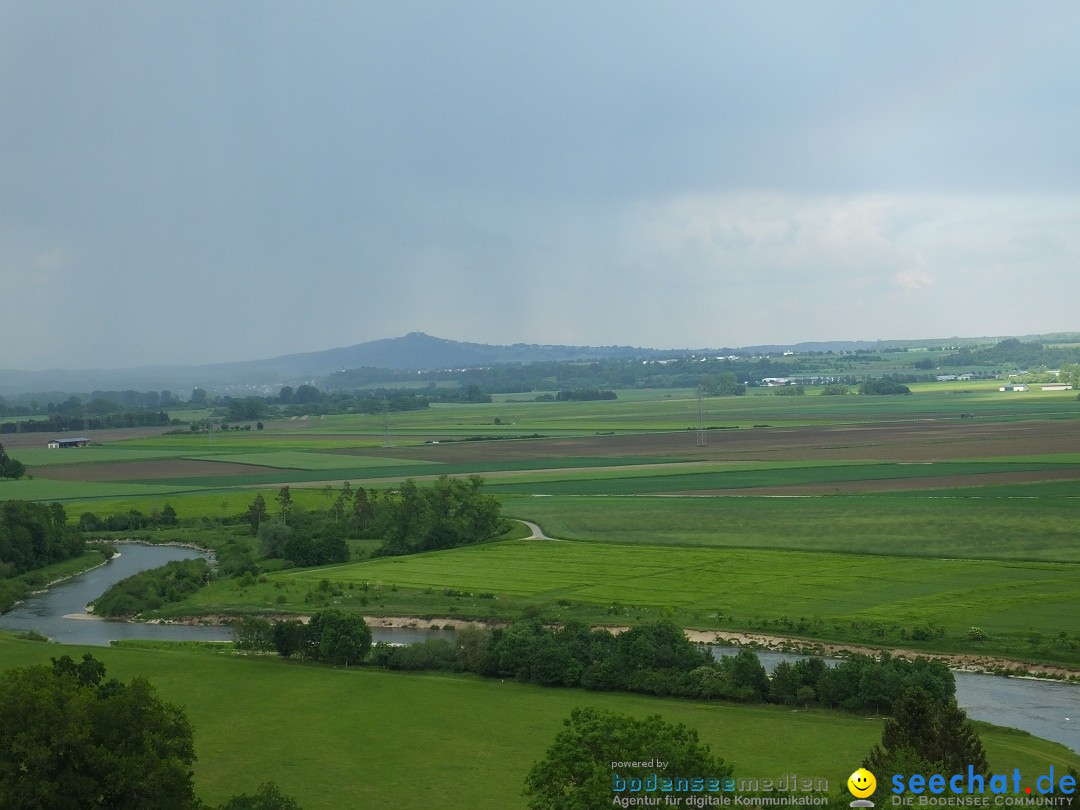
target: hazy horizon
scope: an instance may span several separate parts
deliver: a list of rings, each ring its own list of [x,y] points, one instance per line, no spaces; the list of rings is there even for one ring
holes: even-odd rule
[[[32,4],[4,2],[0,80],[0,272],[5,282],[1,368],[31,371],[212,364],[327,350],[419,331],[461,342],[691,348],[1075,331],[1068,304],[1080,291],[1080,164],[1077,158],[1080,5],[1067,2],[870,5],[844,0],[814,3],[495,3],[245,2],[223,5],[151,5],[43,0]]]

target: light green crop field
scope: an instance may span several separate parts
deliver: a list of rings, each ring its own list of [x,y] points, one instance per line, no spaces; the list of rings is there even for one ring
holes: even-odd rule
[[[803,485],[834,485],[839,491],[842,485],[858,482],[905,481],[910,479],[931,478],[945,479],[957,476],[985,476],[1004,473],[1043,472],[1051,479],[1057,471],[1072,475],[1075,471],[1075,463],[964,461],[910,464],[838,462],[810,463],[791,462],[768,467],[738,464],[693,466],[687,463],[665,470],[655,468],[642,471],[613,469],[591,472],[572,470],[559,474],[531,475],[523,482],[492,475],[490,491],[504,494],[527,493],[550,495],[615,495],[703,492],[761,487],[783,487]]]
[[[502,497],[505,514],[538,522],[549,536],[562,539],[647,546],[702,546],[842,552],[856,555],[921,556],[937,558],[1034,560],[1080,562],[1080,539],[1076,527],[1080,511],[1080,499],[1066,496],[1031,499],[1020,497],[982,498],[932,497],[916,498],[888,495],[855,495],[851,496],[702,498],[690,497]]]
[[[243,611],[252,607],[307,612],[324,579],[341,590],[335,604],[352,609],[425,615],[497,616],[505,602],[544,607],[546,617],[557,619],[579,616],[581,606],[592,606],[591,619],[601,615],[614,624],[667,614],[685,626],[720,629],[804,626],[803,634],[821,638],[852,638],[853,627],[886,626],[893,641],[900,628],[943,627],[952,646],[964,646],[965,633],[975,625],[990,635],[993,645],[966,644],[970,650],[1026,652],[1023,641],[1034,633],[1049,637],[1073,633],[1080,622],[1080,602],[1076,595],[1080,566],[1072,564],[907,558],[725,548],[676,548],[554,541],[515,540],[438,552],[311,569],[296,569],[269,575],[264,584],[242,586],[231,580],[218,580],[192,597],[188,608],[207,613]]]
[[[778,778],[787,773],[827,780],[835,793],[880,736],[881,720],[821,711],[794,711],[772,706],[741,706],[539,687],[457,675],[389,673],[365,668],[340,669],[284,662],[274,656],[239,656],[178,645],[171,648],[60,648],[77,660],[86,650],[105,663],[108,676],[127,680],[136,675],[150,679],[163,699],[183,706],[195,730],[197,793],[213,805],[271,779],[308,809],[350,807],[428,810],[434,807],[503,810],[526,807],[521,792],[526,772],[544,753],[574,706],[592,706],[641,717],[653,714],[696,728],[702,740],[736,769],[736,777]],[[1064,747],[1020,733],[978,724],[993,770],[1036,775],[1077,765],[1080,760]],[[19,641],[0,633],[0,658],[7,667],[43,663],[59,653],[56,645]]]

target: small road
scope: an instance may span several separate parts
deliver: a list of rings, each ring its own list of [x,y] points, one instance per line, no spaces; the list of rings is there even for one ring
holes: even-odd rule
[[[517,519],[531,530],[531,536],[524,539],[546,540],[559,542],[563,542],[557,538],[550,537],[544,534],[543,531],[539,525],[529,521]]]

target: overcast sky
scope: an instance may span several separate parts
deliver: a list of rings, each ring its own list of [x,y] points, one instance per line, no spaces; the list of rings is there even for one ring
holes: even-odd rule
[[[1011,335],[1080,328],[1080,2],[1059,2],[838,2],[562,0],[134,3],[0,0],[0,369],[117,367],[253,359],[341,346],[418,331],[462,341],[701,347],[825,340]]]

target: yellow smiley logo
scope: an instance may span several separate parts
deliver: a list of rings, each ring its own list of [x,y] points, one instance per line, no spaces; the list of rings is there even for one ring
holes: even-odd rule
[[[871,795],[876,790],[876,778],[872,773],[864,768],[860,768],[851,774],[847,782],[848,789],[852,795],[859,799],[863,799]]]

